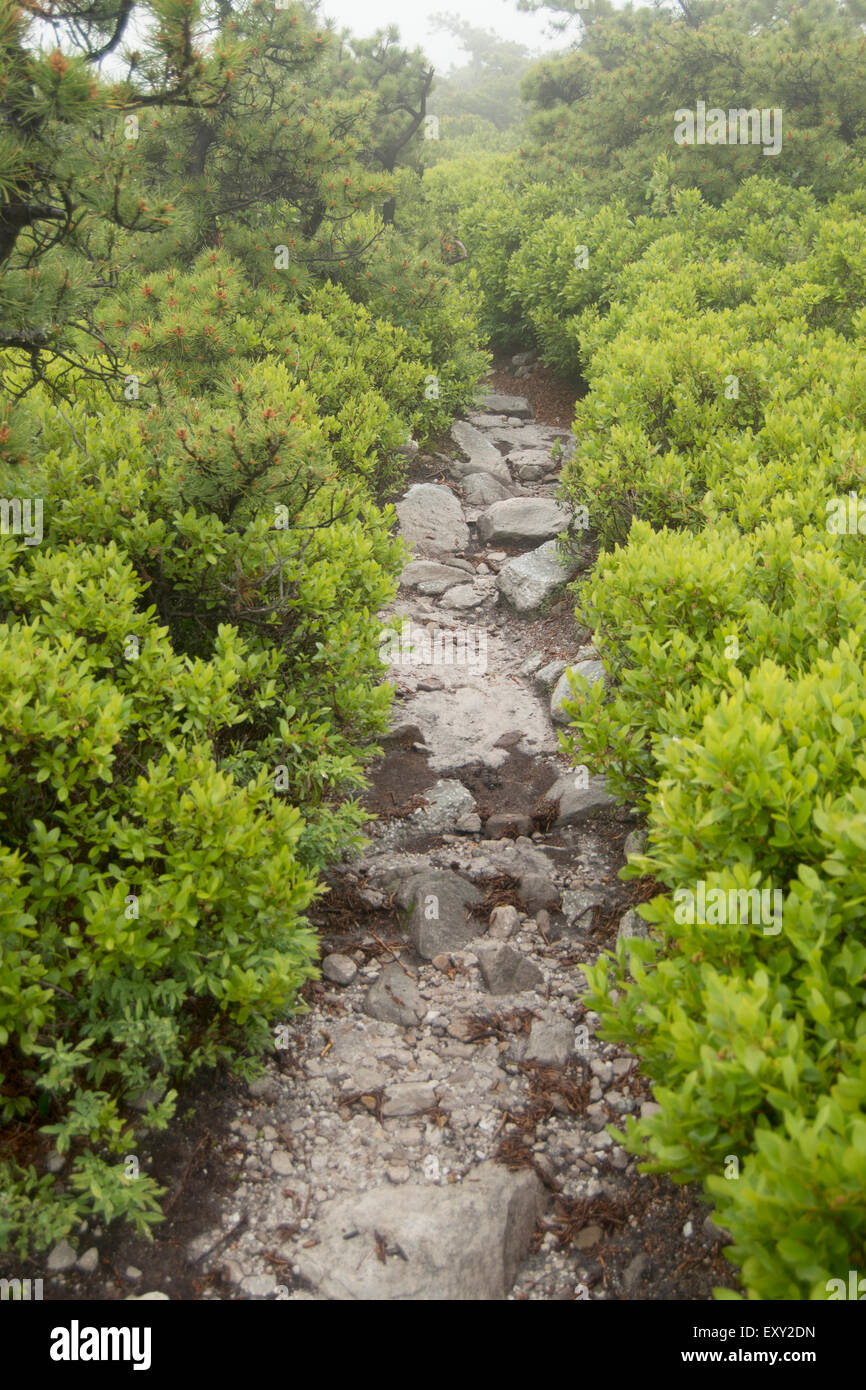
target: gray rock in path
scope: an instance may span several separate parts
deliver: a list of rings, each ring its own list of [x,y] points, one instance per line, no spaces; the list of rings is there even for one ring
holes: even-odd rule
[[[78,1257],[75,1251],[67,1240],[63,1239],[54,1246],[47,1258],[47,1267],[50,1272],[63,1272],[70,1269],[76,1264]]]
[[[511,476],[503,456],[488,437],[464,421],[456,421],[452,427],[451,434],[455,442],[467,457],[465,460],[454,460],[452,466],[452,475],[461,478],[478,472],[491,474],[506,485],[510,484]]]
[[[418,560],[410,563],[405,567],[400,577],[401,586],[407,588],[419,588],[424,594],[435,595],[443,593],[450,587],[467,582],[464,568],[428,560]]]
[[[517,450],[541,449],[546,450],[553,446],[553,439],[548,437],[542,429],[534,424],[523,423],[511,426],[507,424],[490,429],[489,438],[497,448],[506,452],[506,456]]]
[[[522,482],[536,482],[546,478],[547,474],[547,466],[543,464],[524,463],[518,466],[517,471],[518,478]]]
[[[535,672],[535,681],[547,690],[552,690],[563,673],[568,668],[568,662],[561,660],[556,660],[545,665]]]
[[[478,921],[468,913],[469,907],[483,901],[483,893],[450,869],[432,869],[413,876],[402,883],[397,894],[398,905],[409,909],[408,932],[414,946],[423,959],[430,960],[435,956],[464,948],[478,932]]]
[[[455,831],[464,834],[475,834],[481,832],[482,824],[480,816],[476,812],[472,812],[459,818],[455,825]]]
[[[439,557],[456,550],[463,550],[468,543],[469,534],[459,501],[449,488],[441,485],[422,483],[413,485],[395,506],[401,535],[405,541],[413,546],[417,555]]]
[[[240,1289],[245,1293],[254,1298],[266,1298],[276,1293],[278,1282],[273,1275],[259,1275],[246,1276],[240,1283]]]
[[[576,697],[570,680],[569,673],[582,677],[592,685],[605,681],[605,672],[603,664],[599,661],[584,661],[566,669],[558,680],[551,697],[550,708],[551,718],[555,724],[568,725],[570,720],[563,707],[565,701],[573,701]]]
[[[565,583],[572,579],[581,566],[573,560],[567,560],[558,554],[555,540],[549,540],[538,548],[507,562],[500,571],[495,582],[501,593],[518,612],[529,613],[535,611]]]
[[[469,412],[466,417],[468,423],[479,429],[491,429],[507,425],[507,416],[499,414],[492,414],[484,412]]]
[[[412,1116],[424,1113],[437,1105],[437,1095],[431,1082],[409,1082],[407,1083],[397,1083],[387,1088],[383,1105],[383,1117],[390,1118]]]
[[[512,364],[517,367],[521,367],[529,365],[536,361],[536,353],[533,349],[513,355],[511,360]]]
[[[497,476],[483,472],[474,472],[462,476],[460,484],[465,503],[470,506],[487,507],[498,501],[505,500],[513,495],[513,489]]]
[[[464,583],[449,589],[442,597],[442,607],[460,610],[469,610],[480,606],[491,591],[486,591],[480,587]]]
[[[560,894],[555,884],[546,876],[536,873],[527,873],[520,878],[519,896],[530,914],[534,914],[538,909],[547,908],[551,904],[558,905],[560,901]]]
[[[519,674],[526,676],[536,674],[541,667],[544,660],[543,654],[535,653],[528,657],[523,663],[519,669]]]
[[[395,961],[385,967],[365,996],[363,1010],[369,1017],[407,1027],[416,1025],[424,1017],[427,1007],[414,982]]]
[[[493,995],[514,994],[543,987],[545,978],[537,965],[512,947],[502,944],[477,942],[474,947],[486,988]]]
[[[588,785],[583,787],[577,773],[573,772],[560,777],[545,794],[543,799],[557,803],[558,813],[553,827],[558,829],[565,826],[579,824],[597,815],[613,812],[617,807],[616,799],[607,791],[606,779],[600,776],[588,778]]]
[[[531,836],[533,829],[533,823],[530,817],[519,813],[499,812],[489,817],[485,826],[485,838],[495,840],[511,832],[508,838],[515,838],[520,835]]]
[[[564,1066],[573,1051],[574,1043],[574,1024],[559,1014],[547,1013],[533,1020],[526,1050],[523,1057],[523,1061],[535,1061],[543,1065]]]
[[[514,467],[522,477],[522,468],[539,469],[538,477],[548,471],[554,466],[547,449],[537,448],[520,448],[512,450],[506,455],[506,461]]]
[[[604,906],[604,898],[601,893],[588,889],[566,890],[562,896],[562,910],[569,926],[578,932],[585,932],[593,925],[593,908]]]
[[[495,503],[477,519],[478,537],[485,543],[535,543],[553,538],[568,527],[570,515],[551,499],[531,497],[525,498],[515,497]]]
[[[520,925],[520,915],[517,909],[512,905],[500,905],[494,909],[491,915],[488,936],[495,940],[505,941],[509,939],[519,931]]]
[[[423,793],[427,806],[416,809],[408,820],[413,826],[430,834],[438,834],[451,828],[461,816],[474,812],[476,803],[472,795],[462,783],[455,779],[441,779]]]
[[[532,842],[521,836],[518,840],[505,839],[483,842],[483,859],[489,863],[490,872],[506,872],[518,878],[530,873],[549,875],[552,869],[551,860],[544,852],[533,847]]]
[[[91,1246],[76,1262],[79,1271],[87,1274],[95,1272],[98,1267],[99,1261],[99,1252],[96,1246]]]
[[[423,742],[423,733],[419,725],[408,719],[398,711],[396,720],[386,733],[379,735],[380,742],[384,745],[403,743],[408,744],[416,742]]]
[[[524,397],[502,394],[493,392],[483,395],[481,403],[485,411],[496,414],[502,414],[508,417],[530,420],[534,418],[534,413],[528,400]]]
[[[160,1291],[150,1291],[140,1295],[132,1294],[126,1296],[124,1301],[170,1301],[169,1295]]]
[[[350,984],[357,974],[357,966],[351,958],[343,954],[335,953],[326,956],[322,963],[322,972],[326,979],[343,986]]]
[[[511,1288],[544,1207],[545,1194],[537,1176],[526,1168],[513,1173],[490,1161],[470,1170],[459,1184],[385,1186],[328,1202],[321,1207],[315,1231],[319,1243],[309,1249],[299,1249],[294,1256],[299,1273],[323,1296],[334,1301],[475,1301],[504,1299]],[[385,1241],[384,1260],[377,1258],[378,1241]]]

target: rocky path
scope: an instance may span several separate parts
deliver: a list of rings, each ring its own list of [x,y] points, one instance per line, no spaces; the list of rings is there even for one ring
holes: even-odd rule
[[[318,916],[323,938],[323,982],[312,991],[310,1012],[287,1025],[266,1077],[238,1090],[227,1130],[211,1142],[197,1182],[221,1168],[232,1178],[179,1256],[195,1277],[193,1296],[265,1299],[473,1299],[708,1298],[714,1284],[730,1283],[716,1230],[695,1194],[637,1174],[632,1160],[607,1132],[608,1124],[654,1105],[634,1058],[598,1040],[580,966],[615,939],[643,929],[617,871],[639,834],[630,813],[612,802],[601,779],[583,777],[557,750],[567,663],[595,680],[604,676],[591,645],[579,646],[565,583],[593,558],[588,546],[566,566],[553,539],[571,520],[554,498],[567,432],[539,425],[522,397],[487,396],[476,413],[455,424],[450,453],[413,460],[414,481],[397,507],[401,532],[415,549],[391,612],[398,629],[384,648],[398,692],[387,754],[374,773],[372,843],[361,859],[341,866]],[[107,1260],[114,1272],[100,1296],[141,1297],[144,1242],[126,1242]],[[66,1249],[55,1263],[73,1282],[95,1255]],[[151,1264],[144,1283],[152,1296],[180,1291]]]

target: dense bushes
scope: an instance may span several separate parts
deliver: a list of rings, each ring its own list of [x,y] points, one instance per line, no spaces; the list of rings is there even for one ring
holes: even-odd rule
[[[126,1216],[144,1230],[160,1215],[157,1185],[136,1167],[146,1129],[169,1123],[180,1082],[219,1062],[251,1075],[315,969],[317,942],[306,918],[326,865],[361,843],[363,770],[386,726],[391,689],[382,683],[379,610],[392,597],[403,554],[387,499],[404,478],[406,443],[445,429],[486,364],[476,319],[477,293],[451,282],[440,241],[447,229],[428,217],[400,232],[392,212],[419,180],[411,167],[430,79],[420,54],[408,55],[388,38],[351,45],[317,29],[306,5],[221,7],[216,27],[186,0],[143,1],[129,79],[107,86],[97,74],[105,40],[122,36],[130,6],[84,15],[61,35],[70,52],[40,57],[17,13],[3,17],[0,248],[5,287],[0,298],[0,490],[6,499],[0,541],[0,855],[5,891],[0,916],[0,1245],[39,1251],[86,1219]],[[8,522],[24,499],[42,508],[38,538]],[[67,1164],[43,1171],[54,1146]]]
[[[40,1115],[41,1131],[74,1159],[62,1182],[36,1184],[34,1163],[5,1165],[4,1241],[44,1243],[69,1230],[89,1211],[147,1221],[157,1209],[150,1181],[125,1182],[120,1157],[136,1151],[130,1104],[141,1092],[168,1093],[159,1124],[173,1112],[170,1085],[204,1065],[261,1057],[273,1017],[296,1005],[299,986],[311,975],[317,949],[302,914],[317,892],[316,872],[356,839],[362,813],[350,794],[362,783],[362,761],[386,721],[388,691],[380,683],[376,610],[390,596],[401,549],[388,535],[388,515],[344,494],[342,517],[330,522],[335,487],[312,492],[303,509],[304,527],[274,528],[275,507],[294,505],[289,484],[243,523],[179,503],[178,463],[150,454],[128,412],[104,403],[100,420],[87,410],[99,388],[80,383],[81,402],[68,415],[36,391],[22,405],[37,430],[34,464],[15,469],[46,502],[40,547],[3,537],[1,586],[4,749],[0,798],[8,889],[3,942],[2,1036],[4,1120]]]
[[[652,930],[647,940],[627,940],[590,971],[590,1005],[600,1013],[606,1035],[634,1046],[655,1084],[660,1113],[628,1125],[627,1148],[680,1180],[705,1179],[752,1298],[826,1298],[828,1281],[863,1265],[866,1236],[866,1085],[862,854],[866,777],[862,748],[866,707],[862,535],[827,528],[837,500],[862,486],[864,477],[862,212],[859,194],[820,208],[809,195],[751,183],[717,211],[685,192],[611,295],[569,319],[552,303],[553,321],[572,322],[590,389],[575,411],[576,453],[563,472],[566,493],[586,504],[605,548],[592,575],[579,588],[578,617],[593,628],[612,683],[576,695],[569,746],[647,814],[649,842],[625,872],[651,876],[668,891],[640,909]],[[749,218],[758,205],[766,210],[760,237]],[[756,889],[777,912],[758,917]],[[686,911],[702,883],[706,909]]]

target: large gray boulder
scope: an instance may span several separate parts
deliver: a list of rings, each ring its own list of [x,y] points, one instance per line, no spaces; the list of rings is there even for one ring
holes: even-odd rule
[[[471,1170],[459,1184],[387,1186],[333,1200],[320,1207],[315,1246],[294,1252],[298,1271],[322,1297],[336,1301],[393,1301],[456,1302],[506,1299],[544,1208],[545,1194],[537,1176],[527,1168],[514,1172],[490,1161]]]
[[[565,583],[574,577],[583,564],[589,563],[589,557],[584,561],[567,560],[558,553],[555,541],[549,540],[539,547],[507,562],[497,575],[496,584],[501,593],[518,612],[527,613],[535,611]]]
[[[441,485],[424,483],[413,485],[396,505],[400,534],[419,556],[441,557],[465,548],[470,537],[460,503],[450,489]]]
[[[436,955],[462,949],[478,934],[478,920],[470,915],[468,909],[483,900],[483,894],[469,882],[451,870],[432,869],[405,879],[396,897],[398,904],[409,910],[408,931],[414,947],[423,958],[430,960]]]
[[[477,519],[478,537],[485,543],[536,543],[549,539],[566,530],[570,521],[569,513],[551,499],[538,497],[514,498],[496,502]]]

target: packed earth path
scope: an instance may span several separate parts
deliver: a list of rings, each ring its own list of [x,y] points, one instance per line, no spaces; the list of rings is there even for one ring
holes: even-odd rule
[[[599,1039],[581,968],[622,937],[647,930],[634,907],[653,887],[618,879],[627,854],[642,842],[634,815],[559,750],[569,669],[605,679],[589,634],[578,631],[567,583],[594,561],[591,533],[574,531],[566,562],[555,541],[574,521],[557,496],[559,466],[574,442],[566,428],[536,419],[525,396],[487,392],[476,412],[455,423],[447,451],[413,456],[410,485],[397,504],[400,531],[414,551],[384,622],[398,619],[384,651],[396,693],[385,755],[372,769],[370,843],[364,854],[332,871],[329,892],[310,914],[322,936],[322,980],[305,991],[310,1011],[284,1025],[265,1076],[249,1084],[222,1077],[183,1096],[169,1136],[157,1136],[142,1163],[169,1188],[166,1219],[153,1240],[85,1229],[50,1252],[46,1296],[112,1298],[481,1300],[708,1299],[717,1285],[735,1286],[724,1243],[699,1192],[638,1171],[635,1161],[607,1130],[655,1107],[637,1058]],[[521,355],[516,390],[542,386],[530,354]]]

